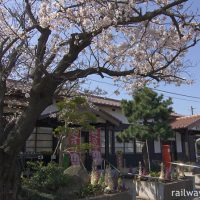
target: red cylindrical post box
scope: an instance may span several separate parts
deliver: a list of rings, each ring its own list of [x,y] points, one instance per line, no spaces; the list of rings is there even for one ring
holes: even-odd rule
[[[166,168],[166,170],[169,170],[171,166],[171,162],[170,164],[171,160],[170,149],[170,145],[163,145],[163,147],[162,151],[163,149],[162,154],[163,158],[163,162]]]

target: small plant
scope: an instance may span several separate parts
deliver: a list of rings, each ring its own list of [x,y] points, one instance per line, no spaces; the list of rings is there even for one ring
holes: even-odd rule
[[[123,155],[123,151],[117,151],[116,154],[119,155]]]
[[[151,171],[149,174],[151,177],[159,177],[160,176],[160,172]]]
[[[29,162],[28,165],[31,169],[33,172],[33,174],[31,178],[23,178],[22,181],[23,185],[31,189],[35,189],[39,191],[46,192],[50,192],[52,193],[56,191],[61,187],[66,186],[69,184],[70,180],[70,178],[63,174],[64,170],[63,168],[58,166],[56,163],[53,162],[49,163],[46,167],[43,162],[39,162],[33,163],[35,162]]]
[[[103,194],[103,189],[101,185],[92,185],[90,184],[82,188],[79,194],[78,193],[79,198],[83,198],[91,196],[96,196],[102,194]]]

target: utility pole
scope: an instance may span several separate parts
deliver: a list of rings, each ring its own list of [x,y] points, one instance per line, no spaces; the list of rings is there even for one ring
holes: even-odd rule
[[[191,114],[194,115],[194,109],[195,109],[192,105],[191,107]]]

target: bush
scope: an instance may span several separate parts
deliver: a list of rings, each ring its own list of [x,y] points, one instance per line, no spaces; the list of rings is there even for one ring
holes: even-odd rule
[[[92,185],[90,184],[82,188],[79,194],[78,193],[79,198],[83,198],[92,196],[96,196],[102,194],[103,194],[103,188],[99,185]]]
[[[33,172],[33,173],[32,177],[28,178],[23,178],[22,183],[25,186],[31,189],[35,189],[39,191],[46,192],[54,193],[61,187],[66,186],[69,184],[70,180],[71,179],[62,172],[64,172],[64,168],[57,166],[59,165],[53,162],[49,163],[46,167],[42,162],[29,162],[28,165],[30,167]]]

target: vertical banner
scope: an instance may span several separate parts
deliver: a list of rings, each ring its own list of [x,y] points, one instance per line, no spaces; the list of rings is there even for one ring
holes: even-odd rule
[[[69,136],[69,144],[70,146],[79,145],[80,143],[80,132],[74,132],[76,133],[71,133]]]
[[[98,128],[98,129],[90,131],[89,138],[90,143],[92,146],[92,152],[93,164],[97,166],[97,165],[101,165],[102,163],[102,158],[100,148],[101,150],[100,137],[100,128]]]
[[[69,136],[69,146],[73,147],[74,146],[79,145],[81,140],[80,136],[80,132],[79,131],[77,132],[71,133]],[[71,165],[80,165],[80,154],[78,152],[73,151],[69,152],[70,155]]]
[[[100,150],[100,128],[98,128],[98,129],[90,131],[89,138],[90,143],[93,147],[93,149],[97,149]]]

